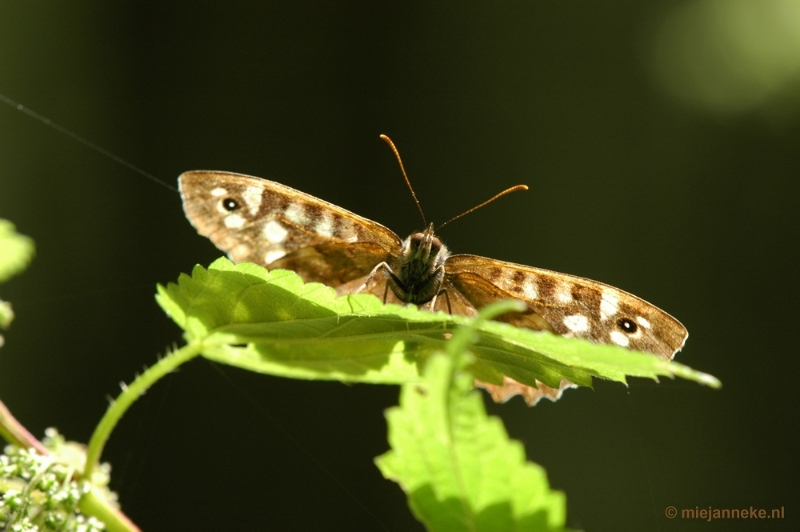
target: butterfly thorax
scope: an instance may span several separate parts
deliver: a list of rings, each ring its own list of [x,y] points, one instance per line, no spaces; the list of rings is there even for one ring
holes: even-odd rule
[[[396,296],[405,303],[422,304],[429,302],[440,292],[445,273],[444,263],[450,254],[445,245],[434,234],[434,229],[432,223],[425,231],[414,233],[404,240],[400,257],[399,270],[391,276],[392,280],[389,284]]]

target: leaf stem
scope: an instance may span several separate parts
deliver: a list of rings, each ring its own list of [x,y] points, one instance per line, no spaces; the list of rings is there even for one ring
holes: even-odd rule
[[[201,353],[204,345],[200,342],[190,344],[170,353],[146,370],[127,386],[110,406],[96,428],[89,442],[87,450],[84,478],[91,480],[93,469],[97,466],[104,447],[115,426],[130,406],[158,380],[178,367]]]

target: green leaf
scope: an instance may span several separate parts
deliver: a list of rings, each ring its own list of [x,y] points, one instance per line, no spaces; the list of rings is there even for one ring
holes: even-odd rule
[[[408,496],[412,512],[431,531],[513,531],[517,532],[563,530],[566,512],[565,494],[550,490],[545,471],[540,466],[526,461],[522,443],[509,439],[500,419],[487,416],[480,395],[472,390],[472,375],[463,370],[466,358],[457,353],[432,356],[427,363],[422,382],[403,384],[399,406],[387,410],[391,450],[375,460],[384,477],[399,483]]]
[[[34,253],[34,245],[32,239],[16,232],[13,224],[6,220],[0,218],[0,283],[25,269],[33,257]]]
[[[206,268],[196,265],[191,276],[181,275],[177,283],[158,287],[157,301],[176,323],[184,329],[187,342],[202,344],[202,354],[209,359],[255,371],[288,377],[393,384],[419,380],[423,363],[435,351],[444,349],[452,333],[475,322],[471,318],[418,310],[415,306],[384,305],[373,295],[360,294],[337,297],[333,289],[317,283],[304,284],[295,273],[283,270],[270,271],[251,263],[233,264],[222,257]],[[682,365],[647,354],[518,328],[503,323],[487,321],[479,325],[477,342],[470,348],[475,357],[469,368],[474,377],[486,382],[501,383],[504,375],[531,386],[538,381],[557,388],[562,378],[583,386],[591,386],[592,375],[623,382],[626,375],[654,378],[675,375],[713,386],[720,385],[716,379]]]
[[[0,300],[0,328],[7,329],[14,318],[14,314],[10,303]],[[0,336],[0,346],[2,346],[2,336]]]

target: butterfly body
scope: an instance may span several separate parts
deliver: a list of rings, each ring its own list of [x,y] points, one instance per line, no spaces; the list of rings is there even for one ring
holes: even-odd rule
[[[414,233],[404,240],[401,249],[399,265],[399,274],[387,267],[387,272],[390,278],[386,283],[397,298],[404,303],[409,303],[420,305],[434,301],[440,292],[445,275],[445,263],[450,254],[448,250],[434,234],[433,224],[423,232]]]
[[[321,282],[335,288],[339,294],[359,292],[373,293],[387,302],[408,303],[462,315],[475,315],[482,306],[499,299],[513,298],[525,301],[527,312],[503,314],[498,320],[534,330],[543,330],[644,351],[668,360],[682,347],[688,335],[686,329],[672,316],[632,294],[599,282],[575,276],[473,255],[452,254],[434,233],[433,225],[402,240],[388,228],[329,203],[276,182],[229,172],[209,171],[190,171],[179,176],[179,186],[188,218],[201,235],[208,237],[235,262],[250,261],[272,269],[283,268],[295,271],[306,281]],[[540,390],[517,384],[509,378],[508,386],[486,385],[496,399],[506,399],[515,393],[522,393],[529,403],[538,399]],[[539,385],[545,395],[556,398],[561,392]]]

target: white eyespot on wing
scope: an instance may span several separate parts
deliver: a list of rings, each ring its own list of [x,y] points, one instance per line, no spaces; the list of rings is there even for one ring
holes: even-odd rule
[[[241,216],[237,214],[230,214],[225,217],[224,222],[226,227],[233,229],[237,229],[242,227],[245,223],[245,219]]]
[[[266,253],[264,258],[265,264],[269,264],[285,256],[286,254],[285,250],[281,248],[276,248],[278,249],[271,250]]]
[[[524,297],[530,300],[534,300],[538,298],[538,293],[537,288],[535,282],[529,281],[522,284],[522,293]]]
[[[229,257],[234,262],[239,262],[245,259],[251,252],[251,247],[247,244],[241,243],[234,246],[228,253]]]
[[[560,303],[565,304],[572,302],[573,298],[570,289],[569,285],[565,283],[560,283],[555,286],[554,294],[554,298]]]
[[[276,220],[270,220],[264,225],[263,234],[267,240],[272,243],[278,243],[283,242],[288,234],[287,229]]]
[[[602,320],[606,320],[615,315],[616,315],[619,310],[619,299],[617,294],[605,289],[602,292],[600,306],[600,315]]]
[[[347,242],[357,242],[359,239],[359,235],[355,225],[348,220],[344,219],[340,224],[340,226],[338,229],[338,237]]]
[[[564,325],[571,331],[575,333],[583,333],[589,331],[590,327],[589,321],[587,317],[583,315],[578,314],[574,315],[566,316],[563,320]]]
[[[308,226],[308,216],[303,205],[298,203],[290,203],[284,211],[284,217],[291,223],[303,226]]]
[[[320,216],[315,225],[314,230],[317,233],[323,236],[332,237],[334,233],[334,228],[333,217],[331,213],[323,210],[320,215]]]
[[[226,200],[221,200],[216,202],[216,206],[217,212],[218,212],[223,215],[227,216],[231,211],[225,207]]]
[[[616,344],[623,347],[628,347],[629,343],[629,338],[623,333],[619,331],[615,330],[610,332],[609,336],[611,341]]]
[[[651,328],[651,323],[645,318],[641,316],[637,316],[636,321],[643,327],[649,329]]]
[[[251,215],[255,215],[259,210],[262,200],[262,189],[254,186],[247,186],[242,196],[242,197],[248,208]]]
[[[226,189],[221,187],[217,187],[211,191],[211,195],[215,197],[217,197],[225,195],[228,193]]]

